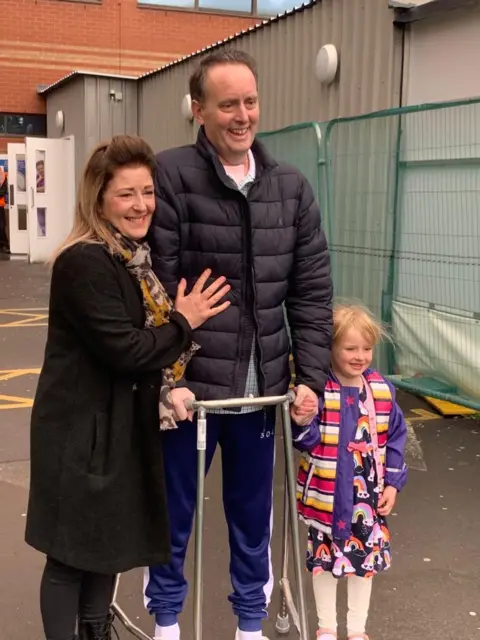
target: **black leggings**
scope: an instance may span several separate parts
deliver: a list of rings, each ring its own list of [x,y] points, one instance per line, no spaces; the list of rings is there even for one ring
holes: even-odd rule
[[[75,630],[77,617],[86,622],[105,622],[108,617],[113,591],[115,576],[83,571],[65,565],[47,556],[46,563],[41,583],[40,600],[41,611],[45,635],[48,640],[73,640],[75,636]]]

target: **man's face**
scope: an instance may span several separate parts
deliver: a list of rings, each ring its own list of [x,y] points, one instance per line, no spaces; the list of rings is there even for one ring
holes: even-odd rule
[[[205,82],[205,97],[202,103],[193,102],[192,106],[193,112],[198,122],[204,125],[206,136],[216,149],[222,161],[229,164],[242,164],[246,160],[246,155],[252,144],[258,127],[259,115],[259,107],[256,80],[252,72],[246,65],[238,64],[218,64],[209,70]]]

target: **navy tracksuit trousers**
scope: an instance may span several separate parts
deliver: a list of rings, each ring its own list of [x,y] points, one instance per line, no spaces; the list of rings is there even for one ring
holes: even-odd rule
[[[273,586],[270,547],[272,524],[272,499],[274,451],[275,408],[243,414],[207,414],[207,438],[206,467],[207,473],[218,443],[221,447],[224,509],[228,527],[231,559],[230,569],[233,592],[229,598],[239,622],[239,628],[244,631],[259,631],[265,617]],[[179,423],[178,429],[164,432],[164,459],[171,531],[172,559],[169,565],[154,566],[147,569],[145,583],[145,596],[147,608],[161,627],[176,624],[178,615],[182,610],[187,592],[187,583],[184,577],[184,563],[194,517],[196,498],[197,454],[196,445],[196,421]],[[205,565],[208,572],[208,555],[205,555]]]

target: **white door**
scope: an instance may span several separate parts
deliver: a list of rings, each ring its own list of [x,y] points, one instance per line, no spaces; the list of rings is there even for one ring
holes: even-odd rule
[[[48,260],[54,251],[68,235],[72,228],[74,219],[75,193],[74,138],[70,137],[58,139],[26,138],[26,169],[28,200],[29,254],[29,262],[42,262]]]
[[[10,251],[12,255],[27,255],[29,251],[28,216],[27,209],[26,172],[25,156],[26,150],[26,145],[22,143],[10,143],[7,145],[8,157],[8,181],[9,191],[8,195],[9,205],[9,237]]]

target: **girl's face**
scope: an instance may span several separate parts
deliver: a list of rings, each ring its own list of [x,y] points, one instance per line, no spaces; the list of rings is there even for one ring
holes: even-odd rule
[[[333,370],[345,379],[358,380],[358,377],[370,366],[373,356],[373,346],[369,340],[355,328],[349,328],[343,335],[341,339],[334,342],[332,350],[332,360]]]

